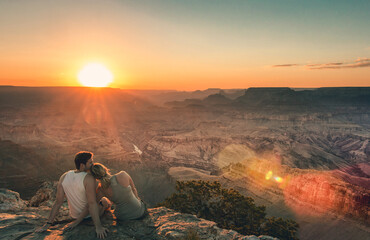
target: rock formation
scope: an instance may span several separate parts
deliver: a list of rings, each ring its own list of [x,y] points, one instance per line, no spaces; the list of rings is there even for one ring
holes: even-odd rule
[[[41,188],[28,204],[20,198],[18,193],[5,189],[1,189],[0,196],[0,238],[5,240],[22,239],[96,239],[96,237],[92,220],[85,220],[78,226],[70,231],[65,228],[72,220],[68,214],[68,208],[66,204],[63,205],[57,217],[57,221],[45,232],[36,234],[33,230],[39,227],[45,222],[50,211],[50,204],[55,200],[55,183],[43,183]],[[232,230],[220,229],[215,222],[202,219],[190,214],[183,214],[164,207],[148,209],[150,215],[142,220],[135,220],[122,222],[118,222],[115,218],[113,212],[106,212],[102,219],[102,224],[109,229],[109,236],[105,239],[146,239],[144,240],[184,239],[188,234],[195,233],[201,239],[228,240],[279,240],[269,236],[244,236]]]
[[[21,199],[19,193],[7,189],[1,188],[0,189],[0,211],[15,211],[24,209],[27,205],[26,206],[27,203]]]

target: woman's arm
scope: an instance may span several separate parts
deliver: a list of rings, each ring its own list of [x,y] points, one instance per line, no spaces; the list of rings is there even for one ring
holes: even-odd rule
[[[129,183],[134,194],[137,199],[140,200],[140,198],[139,198],[137,190],[133,181],[131,177],[127,174],[127,175],[129,179]]]

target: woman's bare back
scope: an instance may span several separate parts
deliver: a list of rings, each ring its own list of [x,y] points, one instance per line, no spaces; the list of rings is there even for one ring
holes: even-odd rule
[[[125,171],[121,171],[115,175],[117,180],[118,184],[124,187],[132,186],[131,187],[135,195],[137,195],[135,186],[131,178]],[[111,186],[105,189],[100,186],[100,189],[104,195],[110,199],[112,199],[113,194]]]

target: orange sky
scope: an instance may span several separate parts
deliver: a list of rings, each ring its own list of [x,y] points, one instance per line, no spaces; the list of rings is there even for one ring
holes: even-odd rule
[[[110,69],[115,78],[110,87],[137,89],[166,89],[189,90],[216,88],[280,87],[370,86],[370,32],[365,23],[369,21],[369,4],[354,6],[341,1],[335,6],[313,1],[312,5],[277,4],[266,1],[253,2],[237,1],[232,5],[226,3],[212,4],[210,0],[197,4],[192,1],[185,3],[174,3],[169,1],[137,3],[126,1],[93,2],[89,1],[65,1],[58,3],[43,0],[27,1],[5,1],[0,3],[0,31],[2,35],[0,41],[0,85],[43,86],[78,86],[77,74],[84,65],[90,62],[100,62]],[[288,11],[288,6],[296,11]]]

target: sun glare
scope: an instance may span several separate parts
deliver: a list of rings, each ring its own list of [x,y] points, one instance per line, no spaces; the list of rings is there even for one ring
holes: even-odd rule
[[[98,63],[89,63],[82,68],[78,75],[78,79],[80,83],[84,86],[93,87],[105,87],[109,85],[113,80],[113,76],[111,72],[103,65]]]

